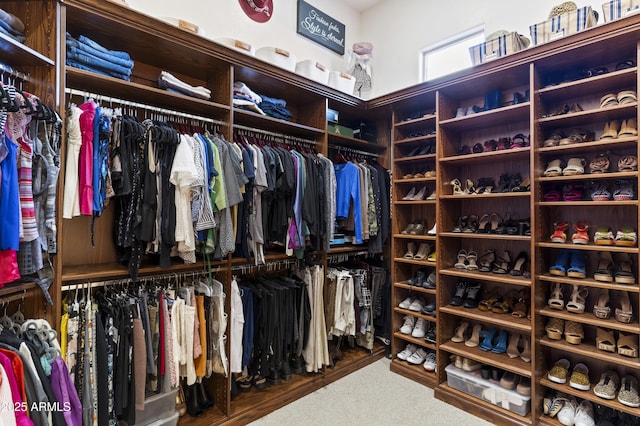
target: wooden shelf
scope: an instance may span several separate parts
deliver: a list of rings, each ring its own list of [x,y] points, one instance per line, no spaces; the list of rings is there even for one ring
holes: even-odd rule
[[[564,393],[568,395],[572,395],[577,398],[589,400],[594,403],[603,405],[622,412],[628,413],[636,417],[640,417],[640,408],[633,408],[622,404],[615,399],[613,400],[608,400],[596,396],[593,392],[593,382],[590,391],[582,391],[571,387],[568,383],[564,384],[560,384],[550,381],[546,376],[540,379],[540,385]]]
[[[412,316],[417,318],[421,318],[427,321],[435,322],[436,320],[436,316],[430,315],[426,315],[422,313],[417,311],[413,311],[406,309],[405,309],[398,307],[394,307],[394,312],[404,315],[407,315]],[[407,336],[411,336],[410,334]]]
[[[328,252],[329,256],[330,254],[353,253],[363,251],[368,251],[368,245],[353,245],[351,246],[335,247],[331,247],[329,251]]]
[[[608,201],[588,201],[568,201],[546,202],[537,202],[536,205],[542,207],[618,207],[629,206],[638,207],[638,200],[622,201],[616,201],[612,200]]]
[[[597,179],[599,181],[605,180],[622,179],[637,179],[638,175],[638,171],[634,172],[614,172],[608,173],[586,174],[568,176],[546,177],[541,177],[537,179],[541,182],[564,182],[568,181],[591,180]]]
[[[520,148],[513,148],[502,150],[477,153],[456,156],[444,157],[439,160],[441,164],[454,165],[461,165],[476,164],[480,161],[508,161],[518,159],[524,159],[529,157],[531,151],[530,147],[524,147]]]
[[[397,283],[393,283],[394,287],[399,288],[405,289],[414,292],[422,293],[435,296],[438,290],[434,289],[426,288],[415,286],[410,285],[404,282],[399,282]]]
[[[464,342],[456,343],[451,341],[447,341],[439,345],[439,349],[454,354],[473,359],[481,363],[496,366],[500,368],[520,375],[526,377],[531,377],[531,364],[524,361],[519,358],[510,358],[506,353],[496,354],[489,351],[484,351],[477,347],[467,347]]]
[[[446,269],[439,269],[440,274],[481,281],[488,281],[498,283],[509,284],[528,287],[531,286],[531,280],[520,276],[513,276],[509,274],[495,274],[491,272],[487,272],[469,271],[461,269],[451,268]]]
[[[527,192],[512,192],[500,193],[478,194],[450,195],[441,195],[438,199],[453,200],[453,199],[458,200],[481,199],[488,198],[530,198],[531,194],[528,190]]]
[[[623,85],[635,86],[637,84],[636,79],[637,67],[633,67],[627,69],[611,72],[597,76],[577,80],[546,87],[534,91],[544,99],[556,99],[563,100],[582,96],[588,91],[605,93],[611,90],[611,86],[615,87]]]
[[[472,309],[461,307],[456,307],[447,305],[439,308],[439,313],[449,314],[475,321],[494,325],[503,328],[530,334],[531,330],[531,320],[524,318],[518,318],[514,317],[509,314],[499,314],[487,311],[481,311],[478,309]]]
[[[541,127],[546,128],[551,126],[556,127],[562,127],[566,128],[572,126],[583,125],[588,122],[610,120],[617,118],[636,116],[637,102],[632,103],[604,108],[597,108],[578,112],[555,116],[539,118],[538,123]]]
[[[351,148],[373,152],[379,153],[387,150],[387,147],[382,144],[377,143],[351,137],[336,134],[331,132],[327,132],[328,140],[329,138],[329,145]]]
[[[549,317],[554,317],[562,319],[566,321],[574,321],[593,326],[612,329],[627,333],[640,334],[640,326],[637,322],[627,324],[619,322],[614,318],[604,319],[597,318],[592,312],[585,312],[581,314],[572,313],[565,310],[556,310],[545,307],[539,310],[539,314]]]
[[[424,347],[433,351],[436,351],[436,345],[432,343],[428,342],[422,338],[416,338],[410,335],[406,335],[399,332],[394,332],[394,338],[398,339],[420,346]]]
[[[559,155],[570,154],[576,152],[580,153],[593,152],[601,152],[608,149],[635,149],[638,138],[637,136],[627,136],[613,139],[605,139],[589,142],[578,143],[566,145],[561,145],[553,147],[542,147],[535,149],[536,152],[547,155],[548,154]],[[612,169],[615,165],[611,165]]]
[[[401,121],[394,123],[394,128],[399,128],[413,126],[417,124],[424,125],[422,124],[434,122],[436,118],[435,112],[434,114],[426,114],[421,117],[414,119],[407,120]]]
[[[2,33],[0,33],[0,52],[2,52],[2,61],[15,68],[18,68],[28,66],[46,66],[51,67],[55,65],[55,61],[49,58],[35,50],[15,40],[9,36]]]
[[[580,279],[568,278],[570,277],[555,276],[548,274],[544,274],[536,276],[542,281],[551,282],[557,282],[565,284],[572,284],[586,286],[590,287],[605,288],[610,290],[625,291],[632,293],[636,293],[640,292],[640,287],[636,284],[632,285],[626,284],[608,283],[600,281],[597,281],[591,278]]]
[[[434,205],[436,204],[436,200],[417,200],[413,201],[397,200],[399,201],[394,201],[394,204],[401,205]]]
[[[436,177],[429,177],[425,178],[420,178],[404,179],[400,179],[394,180],[394,183],[399,184],[415,183],[426,182],[434,182],[437,180]]]
[[[430,241],[434,241],[436,240],[436,236],[428,235],[419,235],[399,234],[393,234],[393,238],[405,239],[420,240]]]
[[[542,242],[537,242],[535,246],[539,247],[559,249],[580,250],[589,251],[606,252],[623,253],[638,254],[638,247],[629,247],[610,245],[597,245],[593,243],[583,244],[564,243]]]
[[[397,164],[407,163],[426,160],[430,159],[434,159],[436,158],[436,154],[426,154],[424,155],[420,155],[408,157],[396,158],[395,157],[394,162]]]
[[[513,235],[504,234],[482,233],[476,233],[454,232],[442,232],[439,234],[441,237],[452,238],[487,239],[496,240],[519,241],[531,241],[531,236]]]
[[[390,366],[390,371],[394,372],[414,381],[430,388],[434,388],[437,383],[437,378],[435,373],[426,371],[422,365],[412,365],[405,361],[397,359],[392,359]]]
[[[436,267],[436,262],[424,261],[415,260],[411,259],[399,258],[394,258],[393,260],[394,262],[412,264],[422,266],[427,266]]]
[[[593,344],[589,344],[583,343],[576,345],[568,343],[564,340],[552,340],[547,337],[543,337],[539,342],[541,345],[555,349],[581,357],[591,358],[597,360],[602,361],[610,365],[618,365],[637,370],[640,369],[640,360],[637,358],[632,358],[613,353],[600,350]]]
[[[417,142],[423,141],[427,141],[432,139],[436,139],[436,134],[431,133],[421,136],[406,138],[398,140],[395,140],[394,143],[397,146],[401,146],[407,144],[411,144]]]
[[[254,112],[234,108],[234,125],[237,124],[243,126],[257,128],[303,138],[310,138],[314,139],[322,137],[325,133],[324,129],[317,128],[305,125],[261,115]]]
[[[448,130],[459,131],[463,130],[466,131],[493,127],[499,125],[509,122],[525,121],[529,120],[530,102],[526,102],[518,104],[504,107],[455,118],[442,120],[438,123],[442,129]]]

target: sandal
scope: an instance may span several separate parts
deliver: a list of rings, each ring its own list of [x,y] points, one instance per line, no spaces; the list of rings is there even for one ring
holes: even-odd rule
[[[573,244],[579,244],[584,245],[588,244],[590,239],[588,233],[588,225],[583,222],[579,222],[576,224],[574,224],[574,228],[577,232],[572,235],[572,240]]]
[[[425,231],[425,225],[424,221],[422,221],[415,224],[412,230],[409,231],[409,235],[423,235]]]
[[[465,266],[467,270],[478,270],[477,259],[477,253],[474,251],[469,251],[466,257],[466,266]]]
[[[478,216],[473,214],[469,216],[465,226],[462,231],[464,233],[476,233],[478,228]]]
[[[613,331],[611,330],[598,327],[596,334],[596,347],[600,350],[611,352],[616,352],[616,343]]]
[[[566,341],[571,344],[577,345],[581,343],[584,336],[584,332],[582,324],[574,321],[567,321],[565,325],[565,329],[564,333]]]
[[[620,331],[618,335],[618,340],[617,344],[618,350],[618,354],[625,356],[637,358],[638,356],[638,339],[636,334],[625,334]]]
[[[562,175],[564,164],[563,160],[559,159],[554,159],[548,163],[547,167],[544,172],[543,175],[546,177],[554,177]]]
[[[617,231],[616,236],[613,242],[615,245],[620,246],[631,247],[635,247],[637,242],[637,234],[633,227],[628,226],[624,226],[619,230]]]
[[[614,282],[613,275],[614,265],[611,253],[609,252],[600,252],[599,255],[598,265],[594,273],[594,280],[602,282]]]
[[[512,141],[511,148],[521,148],[525,147],[530,145],[529,144],[528,139],[521,133],[519,133],[514,136],[511,141]]]
[[[413,242],[409,242],[407,245],[407,251],[404,255],[403,257],[406,259],[413,259],[415,254],[415,243]]]
[[[547,202],[556,202],[561,200],[561,194],[558,190],[554,188],[546,192],[543,196],[544,201]]]
[[[482,311],[490,311],[492,307],[501,296],[495,293],[492,293],[480,301],[478,305],[478,309]]]
[[[528,256],[527,252],[523,251],[518,254],[518,255],[513,265],[513,267],[510,273],[511,275],[516,276],[522,276],[524,273],[525,267],[528,261]]]
[[[528,309],[529,305],[529,301],[528,297],[525,297],[525,293],[522,289],[517,296],[519,297],[514,298],[512,316],[518,318],[523,318],[527,317]]]
[[[497,233],[498,228],[502,226],[502,219],[499,214],[496,213],[492,213],[490,217],[490,225],[491,223],[490,232],[493,233]]]
[[[578,158],[574,157],[569,159],[566,166],[561,173],[565,176],[569,176],[578,175],[584,174],[584,167],[586,164],[585,158]]]
[[[496,274],[508,274],[512,260],[510,252],[507,250],[505,250],[502,255],[498,257],[494,263],[494,266],[492,272]]]
[[[617,71],[632,68],[636,66],[635,63],[636,62],[632,59],[628,59],[626,60],[621,62],[617,64],[615,70]]]
[[[495,250],[489,249],[479,258],[478,263],[478,270],[481,272],[491,272],[495,258]]]
[[[564,144],[570,144],[594,141],[595,137],[595,133],[591,130],[579,128],[575,128],[571,130],[568,138],[569,142]],[[562,141],[559,145],[563,145]]]
[[[484,152],[484,149],[482,144],[480,143],[476,143],[472,148],[472,152],[475,153],[480,153]]]
[[[548,338],[554,340],[561,340],[562,336],[564,333],[564,320],[558,318],[552,317],[548,322],[545,328],[546,333]]]
[[[635,284],[635,280],[633,272],[631,259],[628,253],[618,253],[616,256],[616,262],[614,278],[616,283],[627,284]]]
[[[567,276],[573,278],[580,278],[582,279],[586,277],[586,258],[587,256],[585,252],[578,250],[572,250],[571,253],[570,266],[567,270]]]
[[[608,156],[605,154],[601,154],[589,162],[590,173],[593,174],[601,173],[605,173],[609,171],[610,163]]]
[[[465,228],[466,228],[466,224],[468,220],[468,216],[460,216],[458,219],[458,223],[452,230],[452,232],[457,233],[462,233]]]
[[[613,233],[609,227],[605,226],[598,226],[594,235],[593,240],[595,245],[614,245],[615,241]]]
[[[559,145],[560,140],[561,140],[566,137],[561,131],[556,131],[552,132],[548,139],[546,139],[543,143],[543,147],[554,147]]]
[[[619,122],[616,120],[612,120],[612,121],[605,123],[605,127],[604,128],[603,133],[600,138],[601,140],[604,139],[617,139],[618,137],[618,133],[620,126]]]
[[[463,249],[462,249],[458,252],[457,257],[457,261],[454,265],[454,268],[459,269],[466,269],[466,264],[467,252]]]
[[[557,276],[566,276],[567,268],[568,263],[569,265],[569,250],[565,249],[561,249],[559,254],[554,264],[549,269],[549,274]]]
[[[507,137],[503,137],[498,140],[495,150],[497,151],[501,150],[505,150],[511,147],[511,139]]]
[[[572,293],[570,299],[566,304],[566,308],[568,312],[577,313],[584,313],[586,298],[588,294],[588,288],[584,287],[581,290],[579,285],[574,284]]]
[[[477,233],[489,233],[490,231],[490,214],[486,213],[482,215],[478,221]]]
[[[611,309],[609,305],[610,300],[609,289],[600,289],[600,293],[599,293],[597,301],[593,308],[593,312],[596,317],[600,319],[608,319],[611,313]]]
[[[469,322],[465,321],[459,324],[455,331],[454,335],[451,339],[452,342],[458,343],[462,342],[466,340],[466,332],[469,326]]]
[[[561,283],[555,282],[551,284],[551,293],[550,297],[548,301],[549,308],[558,310],[562,310],[564,307],[563,288]]]
[[[632,155],[628,155],[619,159],[618,164],[618,172],[631,171],[638,171],[638,164],[637,157]]]
[[[497,142],[496,140],[492,139],[484,142],[484,147],[485,151],[494,151],[496,150]]]
[[[600,108],[604,108],[613,106],[617,106],[619,103],[616,95],[612,93],[609,93],[601,97],[600,102]]]
[[[465,195],[474,194],[476,193],[476,190],[473,181],[469,180],[471,179],[466,179],[465,187],[464,191],[463,191]]]
[[[419,247],[418,252],[413,256],[413,260],[425,260],[428,255],[429,254],[431,249],[431,245],[428,243],[421,243]]]
[[[613,199],[616,201],[628,201],[633,200],[634,196],[633,185],[630,180],[619,180],[615,182],[617,187],[613,193]]]
[[[572,184],[564,185],[563,192],[563,201],[582,201],[582,195],[581,186]]]
[[[619,304],[620,302],[620,307],[615,309],[615,316],[616,320],[622,323],[630,323],[633,319],[633,312],[628,292],[624,291],[621,294]]]
[[[461,182],[457,179],[455,179],[450,182],[453,187],[453,195],[464,195],[464,193],[461,187]]]
[[[512,312],[511,298],[507,297],[498,296],[497,298],[491,307],[491,311],[498,314],[508,314]]]
[[[591,197],[592,201],[607,201],[611,199],[611,193],[608,189],[605,183],[597,183],[594,188],[594,189],[591,193]]]
[[[616,97],[619,105],[629,104],[632,103],[636,103],[637,101],[637,96],[635,91],[631,90],[623,90],[618,93]]]
[[[558,243],[565,243],[566,241],[567,236],[565,231],[568,227],[568,223],[564,221],[558,223],[554,223],[554,232],[551,236],[551,242]]]

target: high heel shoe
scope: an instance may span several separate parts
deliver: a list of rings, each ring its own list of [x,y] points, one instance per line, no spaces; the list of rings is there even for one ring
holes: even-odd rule
[[[521,335],[518,333],[512,333],[510,337],[509,338],[509,343],[506,352],[510,359],[511,358],[516,358],[520,356],[520,352],[518,348],[521,339]]]
[[[403,257],[407,259],[413,259],[415,255],[415,243],[413,242],[409,242],[407,245],[407,251],[404,255]]]
[[[619,301],[620,307],[615,309],[615,316],[616,320],[622,323],[630,323],[633,319],[633,312],[628,292],[624,291],[620,293],[620,299]]]
[[[550,308],[558,310],[562,310],[564,307],[563,289],[562,284],[558,282],[553,282],[551,288],[551,294],[548,300],[548,304]]]
[[[463,192],[467,195],[474,194],[476,193],[476,191],[474,183],[470,179],[466,179],[466,181],[465,188]]]
[[[420,201],[424,199],[426,195],[427,186],[423,186],[411,199],[413,201]]]
[[[611,313],[611,309],[609,305],[610,299],[609,290],[605,288],[601,288],[596,302],[593,308],[593,312],[596,318],[603,319],[608,319]]]
[[[465,341],[465,345],[469,347],[476,347],[479,345],[480,341],[480,335],[482,330],[482,326],[479,324],[475,324],[473,327],[472,333],[470,338]]]
[[[572,293],[569,300],[566,305],[567,312],[579,313],[583,313],[585,308],[586,297],[588,296],[589,289],[585,287],[581,288],[578,284],[574,284],[573,287]]]
[[[528,255],[526,252],[522,251],[523,252],[520,252],[516,259],[512,269],[510,270],[511,275],[516,276],[522,276],[524,273],[527,261],[528,261]]]
[[[457,179],[455,179],[450,182],[453,188],[453,195],[463,195],[465,194],[463,190],[462,191],[461,182]]]
[[[184,416],[187,412],[187,408],[182,388],[180,385],[176,394],[176,409],[178,412],[180,417]]]
[[[401,199],[405,201],[412,200],[413,198],[416,194],[416,187],[412,187],[410,190],[410,191]]]
[[[413,260],[425,260],[428,255],[430,251],[431,247],[429,243],[421,243],[419,247],[418,252],[413,256]]]

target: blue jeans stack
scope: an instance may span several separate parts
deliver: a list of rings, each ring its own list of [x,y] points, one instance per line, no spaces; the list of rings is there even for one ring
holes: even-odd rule
[[[24,35],[25,27],[22,21],[14,15],[5,11],[2,9],[0,9],[0,33],[1,33],[21,43],[24,43],[26,39]]]
[[[76,39],[67,33],[66,47],[67,51],[66,64],[76,68],[124,80],[129,81],[134,64],[128,53],[119,51],[111,51],[85,36],[81,35]]]
[[[292,114],[286,107],[286,101],[281,99],[267,97],[267,96],[260,94],[262,101],[259,106],[267,115],[277,119],[288,120],[291,118]]]

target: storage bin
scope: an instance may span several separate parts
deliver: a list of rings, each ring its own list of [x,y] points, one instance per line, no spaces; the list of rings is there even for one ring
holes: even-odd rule
[[[329,133],[339,134],[340,135],[344,136],[353,137],[354,135],[353,129],[340,125],[336,124],[330,122],[329,124],[328,122],[328,129]]]
[[[356,79],[350,74],[338,71],[331,71],[329,75],[329,80],[328,85],[333,88],[342,92],[349,94],[353,94],[355,86]]]
[[[559,15],[541,23],[535,24],[530,26],[531,40],[533,45],[537,45],[549,42],[565,36],[571,35],[595,26],[598,21],[591,6],[585,6],[571,12]]]
[[[243,41],[231,38],[219,38],[214,40],[216,42],[232,49],[251,56],[255,56],[255,50],[252,45]]]
[[[530,410],[530,396],[524,396],[514,391],[505,389],[499,385],[484,379],[480,375],[480,370],[473,372],[467,372],[458,368],[457,369],[453,363],[448,365],[445,369],[447,376],[447,384],[451,387],[460,391],[496,405],[522,416],[526,416]]]
[[[516,32],[511,32],[509,33],[505,33],[493,38],[487,40],[483,43],[470,47],[469,50],[473,65],[476,65],[514,53],[529,47],[530,42],[527,38],[522,36]]]
[[[278,48],[272,47],[263,47],[256,50],[255,56],[271,64],[290,71],[295,73],[296,61],[296,56],[290,52],[286,50]]]
[[[605,22],[609,22],[629,16],[636,15],[634,14],[640,13],[640,0],[612,0],[603,4],[602,7]]]
[[[176,411],[171,415],[148,424],[145,426],[177,426],[179,418],[179,413]]]
[[[316,61],[310,60],[306,60],[297,63],[295,69],[296,73],[316,82],[327,85],[329,78],[329,70],[323,65]]]
[[[145,405],[144,410],[136,410],[136,421],[135,426],[139,426],[151,424],[153,422],[170,417],[175,413],[177,414],[175,407],[176,395],[178,391],[177,388],[167,392],[153,395],[145,399]]]

